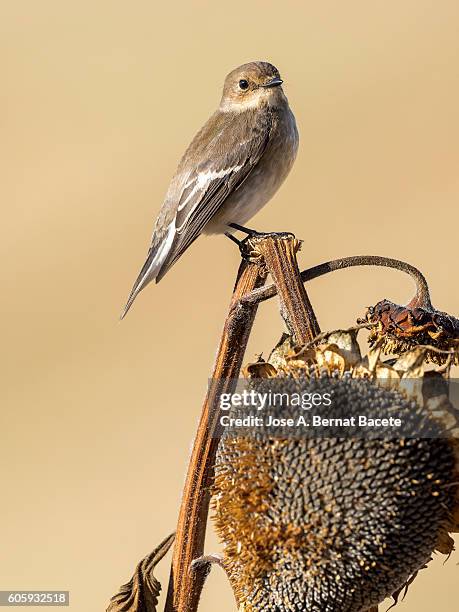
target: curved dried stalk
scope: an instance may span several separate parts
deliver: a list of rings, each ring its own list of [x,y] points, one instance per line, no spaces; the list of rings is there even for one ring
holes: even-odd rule
[[[363,266],[376,266],[392,268],[403,272],[407,274],[414,280],[416,287],[416,294],[409,304],[410,307],[422,307],[428,310],[433,310],[430,298],[430,294],[427,282],[423,274],[416,268],[410,264],[399,260],[380,256],[364,255],[362,256],[352,256],[329,261],[310,268],[301,272],[301,280],[305,282],[324,275],[334,271],[352,267]],[[278,292],[275,283],[253,291],[244,298],[244,302],[251,303],[258,303],[274,297]]]

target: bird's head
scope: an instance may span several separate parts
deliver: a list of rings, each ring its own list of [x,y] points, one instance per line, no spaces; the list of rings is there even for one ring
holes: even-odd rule
[[[221,102],[220,106],[221,110],[241,111],[247,108],[268,104],[274,106],[282,104],[286,99],[282,90],[282,80],[276,67],[267,62],[258,61],[248,63],[240,66],[228,74],[225,80]]]

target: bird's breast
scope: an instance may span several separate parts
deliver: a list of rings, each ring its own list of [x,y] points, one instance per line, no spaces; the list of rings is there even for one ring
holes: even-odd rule
[[[229,223],[236,223],[243,225],[253,217],[274,195],[284,181],[292,167],[296,157],[299,139],[294,116],[288,108],[288,112],[283,113],[275,119],[270,139],[262,157],[246,179],[235,192],[230,195],[204,229],[205,234],[223,233],[227,231]]]

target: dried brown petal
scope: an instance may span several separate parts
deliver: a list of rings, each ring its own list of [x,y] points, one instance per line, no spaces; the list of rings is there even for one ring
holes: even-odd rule
[[[271,378],[277,376],[277,370],[271,363],[260,360],[249,364],[244,368],[243,373],[246,378]]]
[[[282,369],[286,370],[290,373],[307,364],[315,366],[319,369],[324,369],[330,372],[336,370],[341,373],[351,369],[361,364],[361,357],[360,348],[357,341],[357,330],[352,329],[348,330],[338,330],[321,334],[312,342],[302,347],[295,347],[285,358],[285,362]]]

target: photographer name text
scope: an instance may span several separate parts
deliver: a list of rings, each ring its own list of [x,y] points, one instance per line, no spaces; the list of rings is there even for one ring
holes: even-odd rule
[[[252,427],[288,427],[347,428],[353,428],[357,427],[366,428],[395,427],[402,427],[402,420],[394,417],[380,418],[371,418],[364,415],[354,416],[347,418],[328,418],[315,415],[310,418],[301,415],[296,418],[283,418],[270,415],[265,418],[260,416],[250,415],[239,418],[232,417],[228,415],[222,415],[220,418],[220,424],[224,427],[239,427],[243,428]]]

